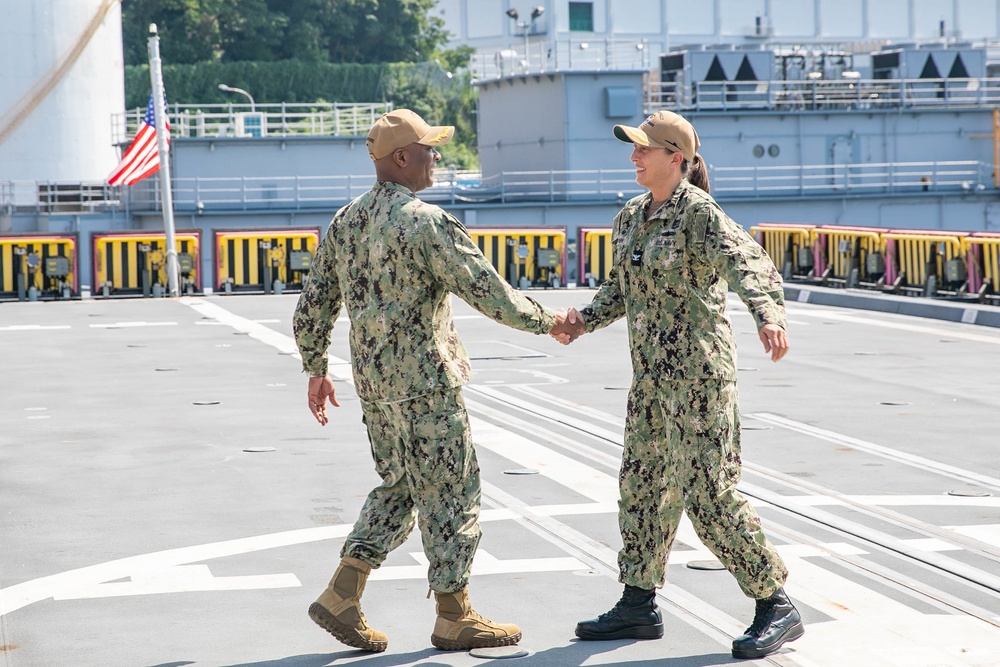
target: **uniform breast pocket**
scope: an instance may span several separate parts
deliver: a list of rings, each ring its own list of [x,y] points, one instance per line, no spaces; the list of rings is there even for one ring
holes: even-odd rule
[[[649,249],[650,260],[652,265],[657,268],[676,270],[684,256],[687,243],[684,233],[673,233],[659,235],[651,241]]]

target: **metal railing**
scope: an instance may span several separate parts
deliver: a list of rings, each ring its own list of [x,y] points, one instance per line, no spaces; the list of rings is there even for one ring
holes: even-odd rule
[[[110,186],[103,182],[61,183],[38,181],[2,181],[0,185],[0,213],[82,213],[121,210],[123,206],[123,197],[127,196],[120,187]]]
[[[368,103],[364,104],[330,103],[282,104],[216,104],[194,105],[172,104],[167,109],[174,137],[278,136],[364,136],[379,117],[393,109],[392,103]],[[145,116],[146,108],[139,108],[112,116],[112,136],[115,143],[125,142],[135,135]]]
[[[919,107],[958,108],[979,107],[1000,104],[1000,78],[964,78],[960,79],[863,79],[784,81],[718,82],[703,81],[690,84],[674,82],[649,82],[645,101],[647,113],[658,109],[723,111],[753,109],[783,111],[827,110],[866,110]]]
[[[713,195],[754,197],[829,195],[834,194],[909,194],[923,192],[981,192],[992,187],[992,165],[975,161],[940,161],[936,162],[743,167],[709,169]]]
[[[649,70],[651,66],[651,48],[648,40],[570,39],[557,42],[529,42],[516,47],[502,48],[492,52],[475,52],[470,59],[470,68],[473,80],[486,81],[514,75],[548,73],[564,71]]]
[[[458,177],[451,171],[437,172],[434,186],[419,193],[421,199],[441,204],[484,203],[499,204],[524,202],[621,201],[641,191],[635,183],[634,169],[615,170],[505,172],[486,178],[466,172]],[[370,189],[375,179],[372,175],[358,176],[243,178],[173,178],[173,203],[177,212],[240,211],[255,211],[273,209],[328,209],[346,202]],[[131,207],[135,211],[158,210],[160,200],[158,187],[132,192]]]
[[[750,198],[946,194],[993,192],[991,164],[974,161],[929,162],[709,168],[713,195],[720,200]],[[579,202],[621,203],[644,190],[635,183],[634,169],[609,170],[541,171],[505,172],[485,177],[475,172],[438,170],[434,186],[420,193],[421,199],[443,204]],[[176,211],[194,213],[246,211],[332,209],[367,191],[373,185],[374,175],[199,178],[174,178],[172,195]],[[14,181],[0,183],[0,212],[81,212],[122,209],[126,203],[133,211],[160,210],[159,180],[149,179],[125,192],[102,183],[70,185]]]

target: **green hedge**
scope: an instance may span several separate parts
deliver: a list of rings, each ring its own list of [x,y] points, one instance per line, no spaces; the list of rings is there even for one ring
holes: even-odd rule
[[[470,85],[468,72],[448,75],[437,62],[416,63],[348,64],[318,63],[289,60],[271,62],[199,63],[187,65],[165,65],[162,71],[168,103],[184,104],[246,103],[244,96],[219,90],[222,83],[249,91],[257,103],[300,103],[321,102],[356,103],[389,102],[396,107],[411,108],[431,123],[457,125],[456,139],[442,151],[444,164],[453,164],[461,168],[478,167],[475,114],[476,90]],[[129,110],[147,105],[151,87],[148,65],[125,67],[126,106]]]

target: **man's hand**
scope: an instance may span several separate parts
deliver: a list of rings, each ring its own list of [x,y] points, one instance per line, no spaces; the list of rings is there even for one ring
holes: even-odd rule
[[[787,353],[789,346],[787,334],[785,330],[776,324],[767,324],[759,330],[759,335],[764,347],[765,353],[770,353],[772,362],[777,362]]]
[[[566,309],[560,309],[556,311],[556,322],[549,333],[552,337],[562,344],[567,345],[575,340],[581,335],[586,333],[586,327],[583,316],[575,308],[571,308],[567,311]]]
[[[308,384],[308,400],[309,408],[320,425],[325,425],[329,422],[326,412],[326,400],[328,399],[333,406],[340,407],[336,399],[334,385],[332,379],[328,376],[321,377],[310,377]]]

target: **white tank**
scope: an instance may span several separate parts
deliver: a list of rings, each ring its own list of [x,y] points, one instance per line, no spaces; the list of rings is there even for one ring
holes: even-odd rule
[[[0,0],[0,61],[4,64],[0,71],[0,181],[22,180],[73,183],[104,180],[118,162],[118,152],[112,144],[111,118],[124,110],[124,75],[120,0]],[[69,65],[61,77],[54,79],[61,65]],[[89,41],[83,42],[90,28],[95,28]],[[80,47],[79,55],[73,60],[73,50]]]

